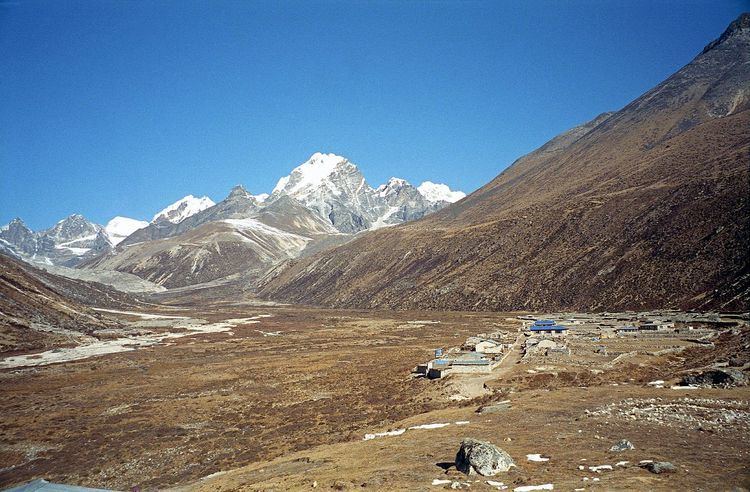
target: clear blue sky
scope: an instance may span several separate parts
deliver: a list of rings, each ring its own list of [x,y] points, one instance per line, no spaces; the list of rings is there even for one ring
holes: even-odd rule
[[[339,153],[358,164],[373,187],[395,174],[416,184],[428,179],[470,192],[492,179],[520,155],[529,152],[553,136],[604,111],[618,109],[691,60],[748,5],[747,1],[420,1],[211,1],[0,0],[0,224],[20,215],[34,229],[46,227],[76,211],[101,224],[117,214],[144,219],[185,194],[208,195],[218,202],[239,182],[255,193],[270,191],[278,178],[316,151]]]

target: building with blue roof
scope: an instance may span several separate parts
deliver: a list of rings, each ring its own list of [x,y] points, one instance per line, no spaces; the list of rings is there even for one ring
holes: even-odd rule
[[[557,324],[554,320],[539,319],[541,320],[537,320],[530,326],[529,331],[536,334],[559,335],[564,335],[568,328],[562,325]]]

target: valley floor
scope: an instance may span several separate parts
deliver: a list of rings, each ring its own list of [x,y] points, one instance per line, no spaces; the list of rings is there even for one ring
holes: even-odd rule
[[[433,381],[411,376],[412,367],[431,358],[434,348],[460,345],[469,336],[497,330],[517,334],[522,324],[508,313],[354,312],[283,306],[217,306],[209,308],[171,308],[163,318],[111,312],[129,323],[182,334],[139,349],[54,364],[0,370],[0,487],[40,478],[63,483],[115,489],[256,490],[330,489],[433,490],[454,485],[481,491],[503,487],[486,483],[488,479],[513,487],[553,483],[555,490],[589,489],[618,490],[730,489],[735,486],[750,488],[750,390],[746,388],[678,390],[648,386],[649,380],[672,378],[686,361],[674,356],[642,356],[592,372],[573,363],[538,364],[513,352],[491,377],[459,376]],[[489,441],[505,449],[515,460],[518,468],[491,478],[461,475],[451,464],[463,436]],[[679,468],[671,475],[656,475],[636,466],[640,460],[670,461]],[[219,326],[223,329],[186,331],[175,319],[206,320],[201,326]],[[621,439],[629,439],[637,449],[621,453],[609,452],[610,446]],[[475,413],[479,405],[508,400],[497,413]],[[527,461],[526,454],[549,455],[549,462]],[[610,464],[613,470],[589,471],[589,467]],[[389,432],[395,434],[366,440],[364,435]]]

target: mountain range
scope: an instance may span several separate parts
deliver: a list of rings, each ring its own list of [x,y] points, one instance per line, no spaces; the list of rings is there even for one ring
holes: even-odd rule
[[[743,14],[683,68],[618,111],[606,112],[559,135],[517,161],[471,196],[428,181],[416,187],[397,177],[373,189],[353,162],[334,154],[316,153],[280,180],[270,194],[253,195],[239,184],[219,203],[189,195],[156,214],[150,222],[117,217],[103,227],[74,214],[45,231],[33,232],[18,218],[0,230],[0,252],[40,264],[55,265],[60,273],[73,276],[62,267],[76,267],[76,276],[153,292],[163,289],[209,288],[220,284],[278,301],[355,308],[470,310],[616,310],[664,308],[750,310],[750,14]]]
[[[488,184],[457,203],[420,220],[385,230],[371,232],[343,245],[275,268],[262,282],[260,294],[275,300],[340,307],[461,310],[612,310],[662,308],[748,310],[750,300],[750,14],[743,14],[718,38],[679,71],[620,110],[603,114],[561,135],[517,161]]]
[[[14,256],[40,264],[129,273],[166,287],[178,287],[211,281],[236,274],[257,275],[278,262],[312,252],[330,245],[343,243],[362,231],[384,227],[420,218],[462,198],[465,194],[428,181],[416,188],[403,179],[393,178],[376,189],[371,187],[357,167],[346,158],[332,154],[316,153],[285,177],[281,178],[271,194],[252,195],[240,185],[232,189],[227,198],[218,203],[205,196],[199,198],[189,195],[158,212],[150,222],[115,216],[105,227],[92,223],[79,214],[62,220],[51,229],[33,232],[18,218],[0,230],[0,247]]]

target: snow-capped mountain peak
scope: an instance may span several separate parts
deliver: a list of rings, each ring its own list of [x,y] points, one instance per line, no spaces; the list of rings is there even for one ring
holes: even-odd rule
[[[421,195],[431,202],[444,202],[453,203],[465,197],[466,193],[459,191],[452,191],[447,185],[425,181],[417,188]]]
[[[197,213],[210,207],[216,205],[209,197],[205,196],[197,198],[192,195],[187,196],[170,205],[155,215],[151,222],[156,223],[166,221],[176,224]]]
[[[22,227],[28,229],[28,228],[25,223],[21,218],[17,217],[10,221],[7,225],[6,225],[2,227],[2,231],[7,231],[11,229],[11,228]]]
[[[385,197],[393,193],[396,193],[400,189],[406,186],[410,186],[409,182],[401,178],[391,177],[388,182],[379,186],[376,191],[380,197]]]
[[[292,170],[289,175],[280,179],[269,200],[275,200],[283,196],[289,196],[314,211],[322,218],[328,221],[341,232],[355,232],[366,229],[379,212],[375,191],[366,181],[359,169],[346,158],[335,154],[324,154],[319,152],[314,154],[305,162]]]
[[[246,189],[243,185],[239,184],[233,187],[230,191],[229,195],[227,197],[228,199],[237,198],[249,198],[251,195]]]
[[[83,237],[95,237],[102,227],[89,221],[83,216],[79,214],[73,214],[59,221],[51,228],[43,232],[48,236],[52,238],[56,241],[69,241]]]
[[[354,233],[373,227],[381,227],[419,218],[465,196],[462,192],[452,191],[445,185],[425,181],[419,190],[404,179],[393,177],[375,190],[368,184],[357,166],[342,156],[317,152],[305,162],[293,169],[289,175],[280,179],[269,200],[273,201],[283,196],[288,196],[298,201],[332,224],[339,232]]]
[[[327,154],[316,152],[305,162],[297,167],[287,176],[281,178],[274,189],[272,193],[282,193],[290,195],[294,195],[319,186],[323,181],[336,171],[347,164],[352,167],[356,167],[344,157],[331,153]]]
[[[150,222],[120,216],[116,216],[107,223],[104,229],[106,234],[113,246],[119,244],[124,239],[136,231],[148,226]]]
[[[258,203],[263,203],[269,196],[269,194],[265,193],[254,195],[248,191],[243,185],[239,184],[234,186],[227,197],[228,200],[241,199],[250,200],[254,201]]]

